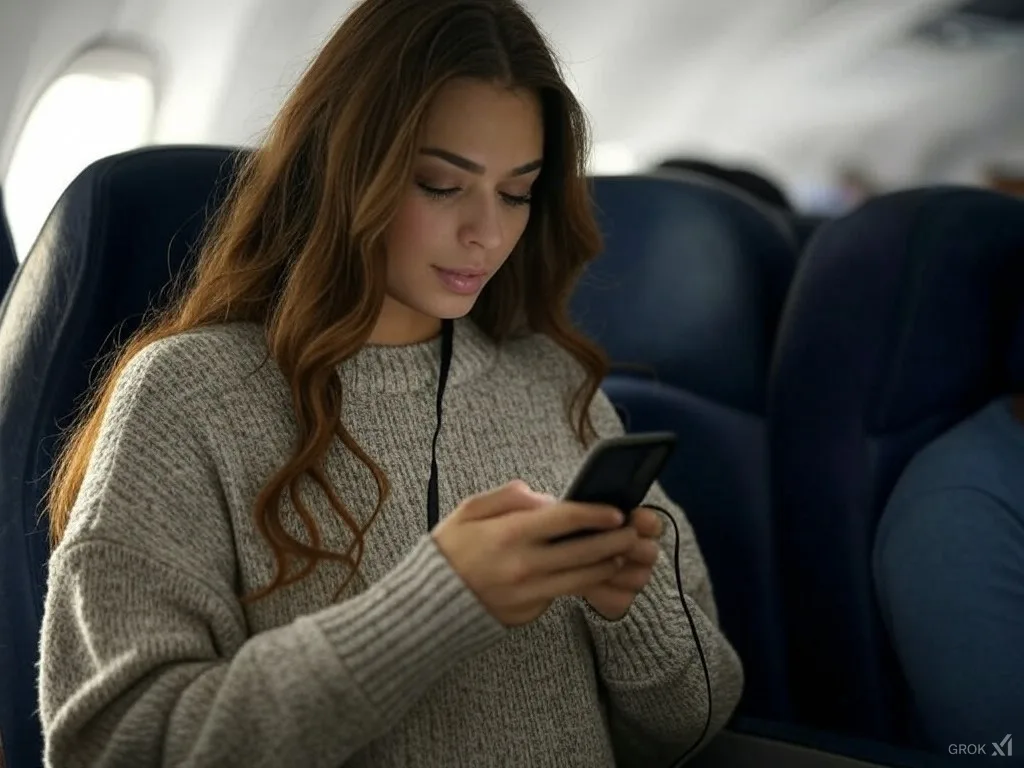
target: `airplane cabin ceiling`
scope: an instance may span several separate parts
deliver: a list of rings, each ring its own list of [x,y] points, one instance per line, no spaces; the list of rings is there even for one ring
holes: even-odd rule
[[[970,180],[990,161],[1024,160],[1024,91],[1019,84],[1024,65],[1024,41],[1016,34],[995,35],[980,44],[940,45],[917,31],[954,9],[952,0],[593,0],[525,0],[566,63],[574,87],[591,114],[595,137],[603,152],[630,156],[642,167],[674,153],[755,163],[790,185],[824,178],[843,163],[862,166],[885,184],[899,185],[938,180]],[[348,0],[6,0],[0,12],[0,130],[0,169],[5,168],[19,128],[37,97],[75,52],[99,38],[127,41],[153,51],[160,75],[157,142],[247,143],[255,140],[310,57],[352,4]]]

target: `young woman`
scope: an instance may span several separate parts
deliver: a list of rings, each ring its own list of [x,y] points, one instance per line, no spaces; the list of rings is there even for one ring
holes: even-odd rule
[[[366,0],[353,11],[303,77],[264,144],[246,164],[183,299],[128,345],[66,446],[51,492],[53,554],[43,635],[40,689],[48,765],[59,766],[569,766],[656,765],[688,750],[704,731],[708,705],[704,667],[677,593],[672,559],[660,551],[661,522],[652,510],[637,510],[624,528],[615,509],[553,501],[575,473],[593,437],[622,434],[622,425],[597,387],[606,369],[601,353],[572,330],[565,309],[575,278],[600,247],[585,182],[585,121],[538,30],[515,0]],[[682,533],[682,580],[710,677],[713,735],[731,715],[743,687],[739,660],[719,629],[703,557],[682,514],[657,487],[648,500],[673,512]],[[603,532],[559,543],[550,540],[585,527]]]

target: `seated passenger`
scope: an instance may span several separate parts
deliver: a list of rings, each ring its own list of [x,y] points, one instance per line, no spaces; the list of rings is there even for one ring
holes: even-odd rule
[[[951,743],[997,743],[1024,723],[1024,395],[998,399],[932,443],[911,462],[895,489],[881,521],[875,545],[875,576],[882,614],[913,696],[913,707],[933,748],[945,751]]]
[[[743,688],[740,661],[720,630],[705,563],[682,513],[656,485],[647,501],[667,508],[682,532],[681,578],[693,624],[684,612],[661,518],[651,509],[621,511],[553,500],[575,475],[592,437],[622,434],[622,424],[598,386],[607,368],[599,351],[572,330],[564,310],[573,282],[600,245],[587,191],[583,113],[531,19],[514,0],[367,0],[356,7],[303,77],[261,149],[250,160],[202,255],[195,284],[155,327],[131,340],[62,455],[50,498],[53,551],[43,631],[40,688],[48,767],[66,766],[374,766],[661,766],[723,727]],[[553,544],[560,535],[586,527],[599,533]]]

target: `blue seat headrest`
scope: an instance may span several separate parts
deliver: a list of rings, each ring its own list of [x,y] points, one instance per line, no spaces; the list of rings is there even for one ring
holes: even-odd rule
[[[578,326],[605,349],[615,363],[642,364],[655,370],[658,380],[749,412],[764,411],[765,382],[777,321],[795,262],[795,250],[782,229],[742,197],[716,185],[662,175],[596,177],[592,186],[598,221],[604,237],[604,250],[582,277],[571,302],[571,312]]]
[[[778,398],[827,410],[829,419],[857,422],[866,433],[878,436],[905,428],[944,410],[979,404],[996,392],[1024,382],[1020,372],[1014,374],[1010,351],[1017,319],[1024,307],[1024,201],[981,189],[944,187],[898,193],[873,200],[849,216],[824,226],[795,278],[782,324],[776,368],[779,377]],[[829,391],[829,403],[811,395]]]
[[[237,152],[229,149],[196,147],[161,147],[135,151],[102,159],[79,174],[59,200],[27,257],[0,322],[0,363],[4,401],[1,425],[3,466],[29,479],[45,476],[50,456],[40,450],[40,441],[48,441],[88,387],[92,366],[118,339],[130,335],[195,250],[209,216],[227,190]],[[17,497],[4,492],[4,504]]]
[[[49,549],[45,515],[40,517],[59,430],[68,426],[93,377],[96,362],[120,338],[131,334],[177,273],[187,267],[209,216],[228,189],[236,152],[227,149],[170,147],[142,150],[103,159],[81,172],[61,197],[24,262],[0,312],[0,616],[0,726],[11,765],[38,765],[41,758],[40,730],[36,716],[35,669]]]

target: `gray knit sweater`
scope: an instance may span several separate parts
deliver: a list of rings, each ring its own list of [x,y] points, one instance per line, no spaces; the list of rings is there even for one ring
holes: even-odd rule
[[[666,766],[700,735],[708,708],[704,675],[675,587],[670,525],[654,577],[623,620],[608,623],[577,598],[563,598],[531,625],[509,630],[493,620],[440,554],[427,532],[425,501],[434,426],[439,340],[403,347],[369,346],[343,365],[344,423],[390,478],[391,494],[368,535],[362,575],[339,601],[332,599],[346,571],[324,564],[310,577],[248,607],[238,597],[269,582],[274,558],[250,519],[254,498],[270,475],[289,458],[297,434],[287,383],[267,354],[262,332],[254,325],[234,324],[197,331],[154,344],[135,359],[120,380],[65,538],[53,555],[43,631],[40,687],[48,766],[147,766],[351,768],[535,766],[539,767]],[[581,369],[547,337],[535,336],[496,347],[468,320],[458,321],[438,454],[441,515],[469,496],[520,477],[536,490],[558,495],[585,456],[565,415],[565,398],[580,380]],[[683,582],[708,662],[714,697],[712,735],[728,720],[742,691],[742,671],[737,656],[718,629],[711,584],[689,524],[658,487],[649,500],[673,511],[682,531]],[[371,473],[338,443],[329,453],[325,470],[349,511],[362,522],[374,508],[378,493]],[[343,551],[352,540],[347,529],[312,485],[305,495],[329,549]],[[616,413],[602,394],[591,408],[596,428],[605,437],[623,432]],[[285,515],[288,530],[300,534],[294,515]]]

